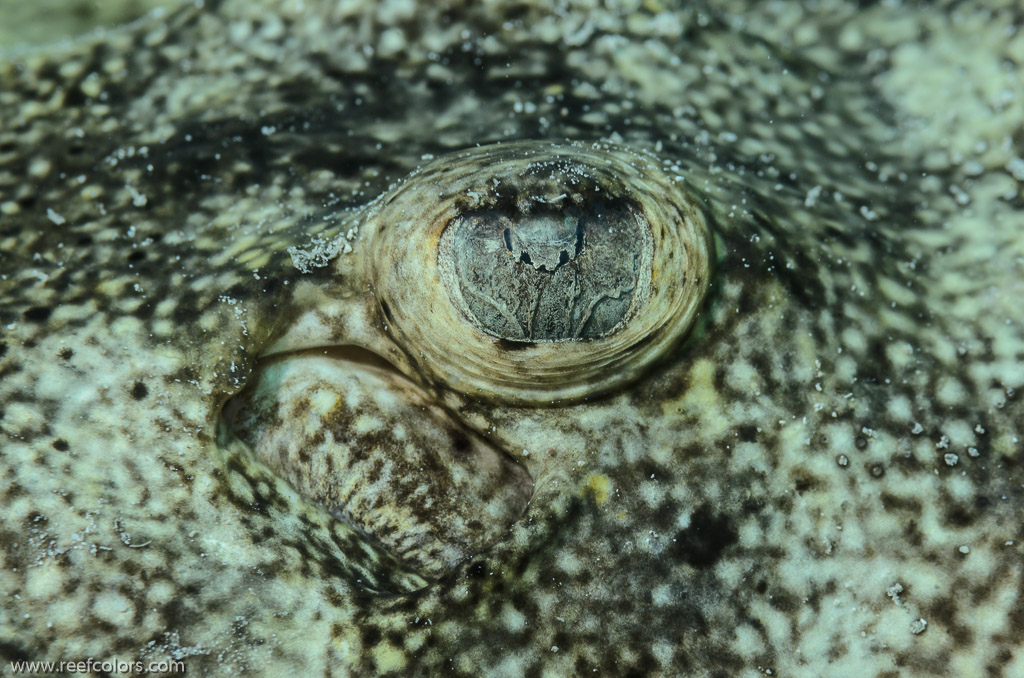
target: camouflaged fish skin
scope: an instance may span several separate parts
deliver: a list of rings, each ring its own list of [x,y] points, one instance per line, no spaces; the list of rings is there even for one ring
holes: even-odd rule
[[[1022,199],[1022,16],[1016,4],[780,3],[505,3],[321,2],[192,3],[134,26],[0,58],[0,671],[16,660],[181,659],[198,675],[315,675],[1024,676],[1022,393],[1024,387]],[[463,148],[512,140],[623,146],[654,159],[703,214],[715,238],[713,276],[698,322],[671,354],[614,392],[544,405],[467,396],[396,362],[456,418],[529,470],[535,489],[529,508],[502,539],[436,580],[428,580],[267,468],[221,422],[222,407],[253,378],[258,359],[292,336],[379,339],[383,359],[403,355],[363,278],[375,200],[421,165]]]

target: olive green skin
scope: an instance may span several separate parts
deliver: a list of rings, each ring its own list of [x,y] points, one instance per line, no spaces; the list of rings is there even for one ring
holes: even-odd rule
[[[0,460],[1,647],[5,659],[181,659],[198,674],[708,675],[1020,675],[1024,652],[1021,544],[1022,333],[1016,103],[956,89],[959,83],[1005,83],[1004,64],[1021,49],[1008,30],[1016,9],[960,9],[963,25],[929,8],[831,6],[816,12],[725,2],[702,8],[649,5],[555,11],[540,5],[209,3],[81,41],[9,56],[0,63]],[[380,267],[371,223],[384,197],[417,169],[451,152],[512,140],[556,143],[601,141],[652,156],[669,178],[683,182],[714,239],[711,285],[693,327],[645,369],[611,389],[545,403],[461,389],[399,357],[411,348],[392,335],[363,267]],[[530,505],[503,539],[433,582],[410,570],[266,467],[220,423],[222,409],[253,377],[259,357],[289,349],[302,337],[374,347],[461,422],[522,462],[535,482]]]

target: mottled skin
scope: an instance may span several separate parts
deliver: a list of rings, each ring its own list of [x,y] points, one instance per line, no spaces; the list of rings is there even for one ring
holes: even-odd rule
[[[306,3],[207,3],[101,38],[0,63],[0,591],[0,648],[7,659],[183,658],[196,674],[339,675],[384,672],[467,675],[1024,675],[1022,404],[1021,204],[1018,181],[1021,40],[1013,7],[947,12],[882,5],[862,12],[836,1],[806,12],[786,3],[548,11],[528,3],[475,8]],[[222,405],[249,380],[257,358],[304,312],[320,307],[340,337],[382,332],[382,318],[338,313],[373,290],[350,288],[343,274],[369,246],[357,232],[369,202],[431,155],[501,139],[611,139],[652,152],[699,194],[718,241],[713,288],[698,325],[678,351],[631,385],[590,401],[527,407],[461,398],[436,382],[425,385],[461,419],[526,464],[535,480],[535,500],[504,541],[413,594],[424,583],[257,463],[217,425]],[[303,274],[285,251],[316,234],[345,237],[352,250]]]

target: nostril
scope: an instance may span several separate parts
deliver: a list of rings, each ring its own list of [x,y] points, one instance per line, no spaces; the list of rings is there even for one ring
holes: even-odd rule
[[[226,424],[269,466],[300,492],[370,536],[401,561],[427,578],[438,578],[461,561],[493,544],[526,509],[534,484],[524,467],[433,403],[427,394],[375,355],[347,347],[336,351],[295,354],[268,361],[248,388],[234,398],[224,410]]]

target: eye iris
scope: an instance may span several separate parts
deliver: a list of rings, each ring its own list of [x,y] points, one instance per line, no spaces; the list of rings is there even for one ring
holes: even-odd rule
[[[625,200],[587,202],[585,206],[529,205],[508,210],[496,209],[462,213],[444,230],[439,249],[442,277],[450,294],[469,319],[488,335],[505,340],[550,342],[598,339],[613,333],[643,301],[645,286],[640,283],[647,262],[651,260],[651,240],[647,224]]]

